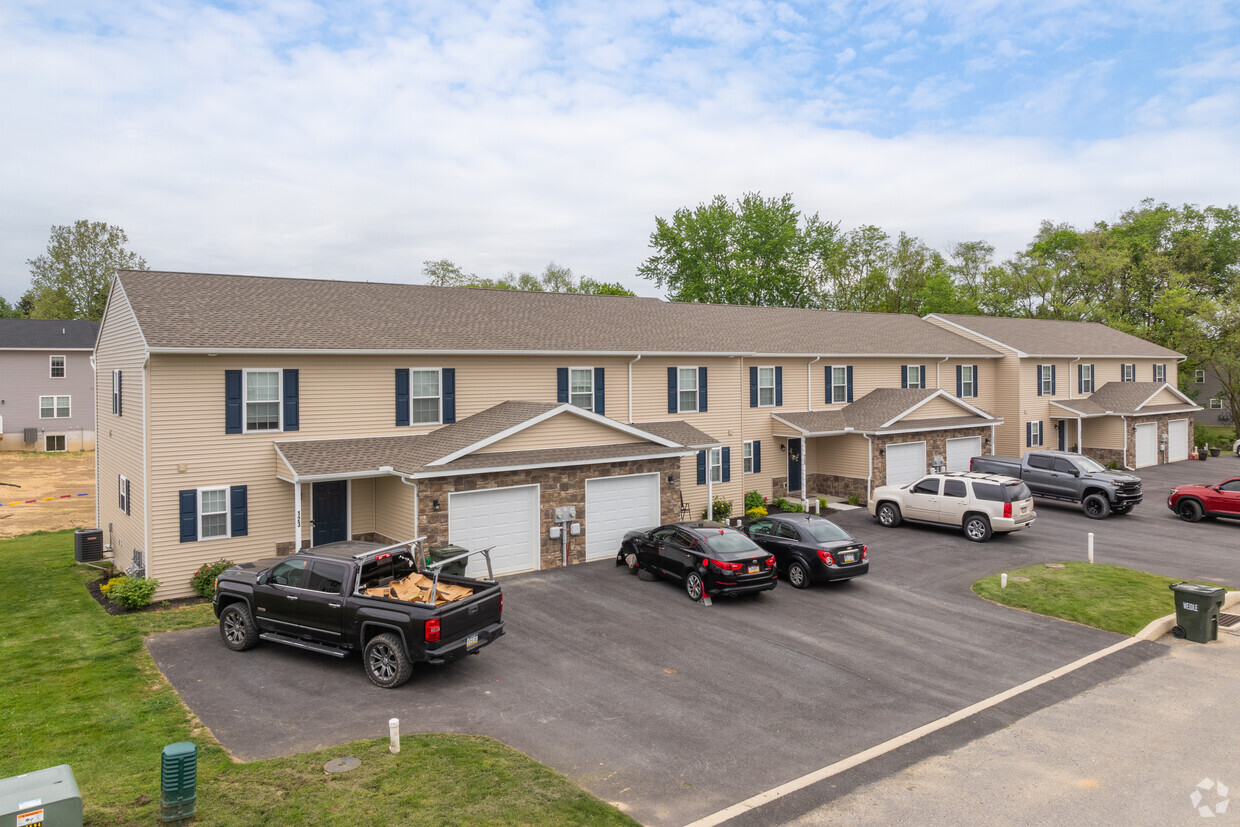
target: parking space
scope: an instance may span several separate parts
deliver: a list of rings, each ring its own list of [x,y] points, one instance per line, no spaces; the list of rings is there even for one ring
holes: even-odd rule
[[[912,526],[883,530],[862,510],[838,514],[838,522],[871,544],[872,573],[853,582],[796,591],[785,584],[755,599],[722,600],[709,607],[691,603],[677,584],[643,582],[607,560],[504,579],[507,636],[477,655],[447,667],[419,667],[406,686],[390,692],[369,684],[356,657],[338,660],[269,644],[242,654],[226,651],[213,628],[170,633],[148,640],[156,661],[189,705],[232,753],[245,760],[288,754],[386,733],[387,718],[399,717],[404,731],[472,732],[490,735],[544,762],[648,825],[683,824],[918,727],[1121,640],[1117,635],[995,606],[975,597],[968,586],[983,575],[1040,562],[1084,558],[1086,532],[1094,531],[1097,559],[1175,576],[1240,585],[1239,525],[1224,523],[1184,524],[1164,506],[1169,484],[1240,472],[1240,460],[1233,457],[1147,470],[1147,500],[1132,515],[1091,522],[1072,506],[1041,505],[1035,527],[985,544],[968,543],[957,531]],[[1044,703],[1082,691],[1080,680],[1049,683]],[[1141,644],[1141,658],[1158,657],[1160,644]]]

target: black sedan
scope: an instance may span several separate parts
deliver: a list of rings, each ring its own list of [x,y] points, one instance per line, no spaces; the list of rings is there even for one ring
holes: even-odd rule
[[[690,599],[697,601],[704,597],[753,593],[773,589],[777,583],[776,560],[742,533],[724,525],[712,522],[689,522],[665,525],[649,531],[636,531],[627,533],[617,557],[617,565],[626,565],[634,574],[640,571],[682,582]]]
[[[867,573],[869,566],[868,550],[865,544],[829,520],[820,516],[807,514],[782,514],[755,519],[742,530],[764,550],[775,556],[779,570],[786,573],[792,586],[799,589],[806,588],[813,581],[830,581],[847,580]]]

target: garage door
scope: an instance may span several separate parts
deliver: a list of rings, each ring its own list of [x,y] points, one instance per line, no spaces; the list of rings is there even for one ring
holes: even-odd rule
[[[969,471],[971,457],[982,455],[982,437],[978,437],[954,438],[946,440],[946,470],[950,472],[957,471]]]
[[[1188,422],[1185,418],[1180,420],[1173,420],[1168,423],[1168,462],[1174,462],[1188,459]]]
[[[886,484],[899,485],[915,481],[925,475],[927,470],[926,457],[926,442],[914,442],[888,445],[885,450],[887,465]]]
[[[449,494],[449,542],[473,550],[495,546],[490,554],[494,573],[502,574],[539,568],[538,548],[539,544],[538,517],[539,488],[535,485],[483,490]],[[484,557],[477,555],[469,559],[467,575],[485,575],[486,569]]]
[[[587,560],[614,557],[619,549],[624,534],[631,530],[657,527],[661,523],[659,503],[659,474],[644,474],[591,479],[585,482],[585,555]]]
[[[1140,468],[1157,464],[1157,425],[1153,423],[1137,424],[1134,431],[1135,449],[1135,467]]]

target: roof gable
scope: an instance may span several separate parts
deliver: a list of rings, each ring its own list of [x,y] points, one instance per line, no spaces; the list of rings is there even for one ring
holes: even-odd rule
[[[579,447],[583,446],[645,442],[650,440],[635,433],[621,431],[609,425],[574,415],[567,411],[559,411],[526,427],[514,430],[508,435],[475,449],[474,453],[487,453],[510,452],[560,447]]]

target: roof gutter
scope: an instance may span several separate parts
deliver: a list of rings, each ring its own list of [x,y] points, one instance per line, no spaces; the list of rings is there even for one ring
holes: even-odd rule
[[[224,347],[175,347],[164,346],[148,348],[150,353],[165,355],[401,355],[518,356],[563,356],[567,355],[633,357],[633,350],[602,350],[598,351],[562,349],[540,350],[516,349],[435,349],[411,347],[403,348],[246,348]],[[640,355],[651,357],[712,357],[811,358],[823,354],[800,352],[783,353],[748,351],[722,352],[714,351],[647,351]],[[935,357],[939,355],[922,352],[904,353],[836,353],[828,355],[843,358],[916,358]],[[948,354],[943,358],[1002,358],[1001,354]]]

